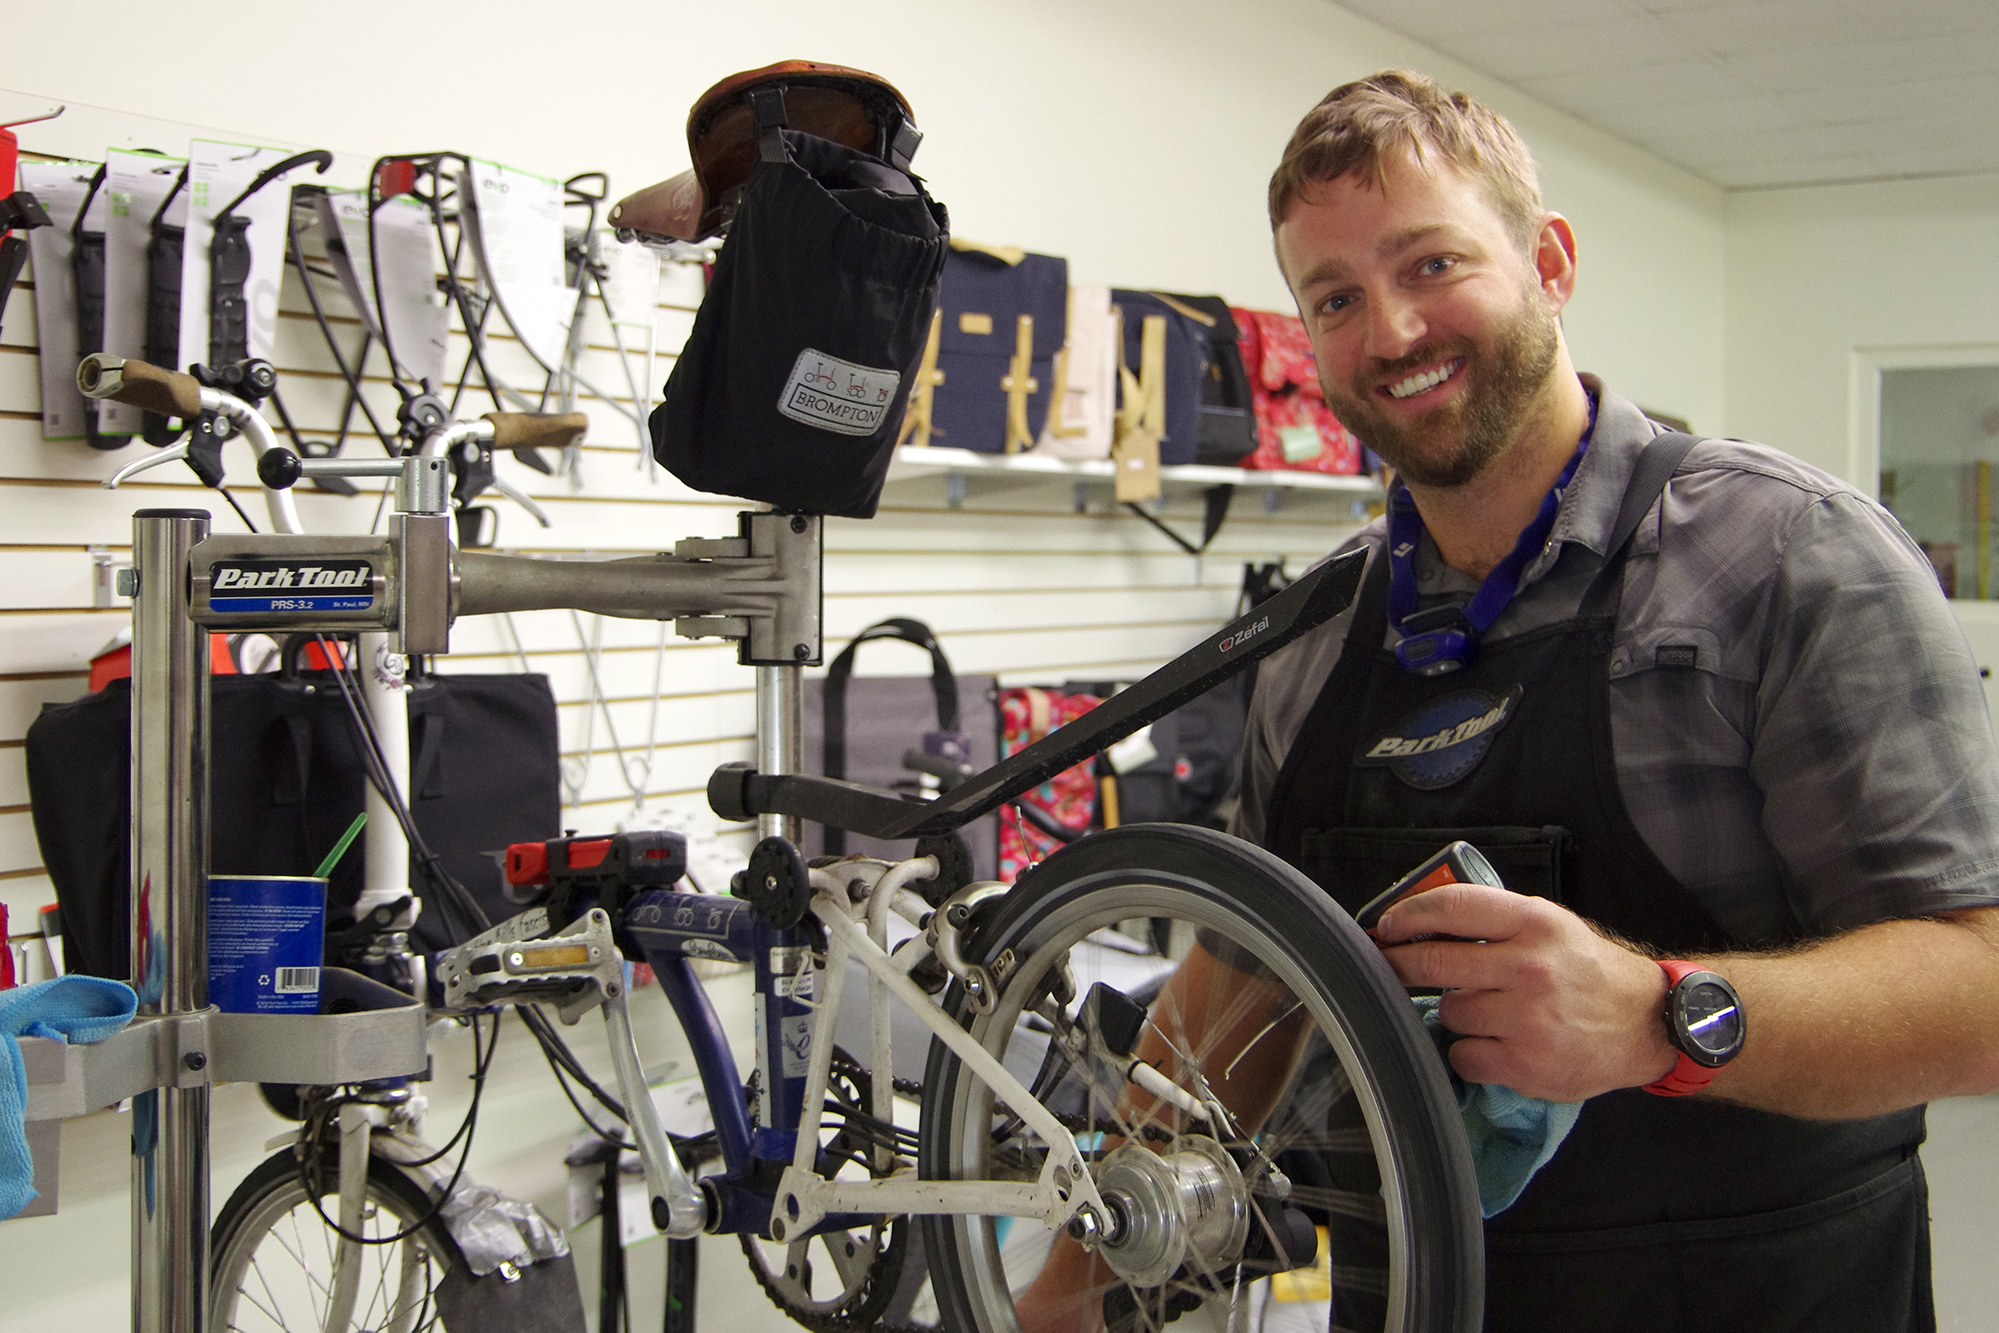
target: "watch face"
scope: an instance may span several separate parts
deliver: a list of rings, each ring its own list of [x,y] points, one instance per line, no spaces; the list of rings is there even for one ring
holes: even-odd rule
[[[1698,1060],[1704,1055],[1717,1064],[1732,1056],[1741,1044],[1743,1024],[1738,1000],[1729,988],[1714,980],[1696,980],[1679,991],[1678,1004],[1681,1029],[1686,1036],[1688,1053]]]

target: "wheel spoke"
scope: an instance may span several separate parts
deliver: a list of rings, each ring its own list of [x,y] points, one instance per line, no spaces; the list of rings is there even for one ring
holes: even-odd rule
[[[1010,1303],[1027,1329],[1102,1297],[1117,1271],[1157,1284],[1115,1294],[1118,1328],[1166,1329],[1199,1303],[1209,1314],[1194,1326],[1250,1329],[1270,1304],[1270,1273],[1298,1257],[1282,1253],[1307,1226],[1331,1226],[1337,1280],[1372,1313],[1339,1312],[1360,1333],[1465,1333],[1477,1327],[1482,1278],[1475,1191],[1453,1101],[1432,1049],[1412,1038],[1406,997],[1366,938],[1299,875],[1255,850],[1203,830],[1139,826],[1093,836],[1056,853],[995,908],[979,935],[987,959],[1009,950],[1019,969],[990,1014],[970,1014],[956,991],[954,1015],[986,1050],[1016,1070],[1037,1070],[1033,1090],[1064,1126],[1118,1214],[1143,1221],[1090,1256],[1061,1234],[1050,1247],[1021,1243],[1039,1221],[937,1218],[923,1223],[942,1322],[988,1332],[1011,1328]],[[936,1042],[925,1081],[922,1174],[933,1179],[1035,1179],[1051,1147]],[[1105,1054],[1097,1033],[1077,1052],[1063,1046],[1065,1014],[1082,1019],[1094,984],[1110,987],[1144,1005],[1139,1056],[1197,1102],[1219,1101],[1227,1114],[1219,1123],[1127,1077],[1127,1065]],[[1225,1207],[1246,1210],[1249,1247],[1236,1251],[1226,1229],[1189,1232],[1175,1194],[1208,1200],[1219,1182]],[[1053,1034],[1021,1024],[1022,1011],[1067,960],[1076,993],[1052,1015]],[[1177,961],[1148,963],[1113,932],[1141,920]],[[1158,1165],[1122,1168],[1115,1199],[1100,1164],[1122,1143],[1158,1155]],[[1274,1169],[1292,1182],[1281,1203],[1264,1184]],[[1388,1310],[1405,1311],[1400,1324],[1384,1327]],[[1161,1282],[1161,1263],[1180,1267]],[[1181,959],[1186,940],[1202,947]]]

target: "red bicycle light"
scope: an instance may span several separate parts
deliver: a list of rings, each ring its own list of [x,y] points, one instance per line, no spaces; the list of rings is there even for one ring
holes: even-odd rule
[[[380,164],[377,170],[376,183],[379,196],[386,199],[409,193],[414,189],[417,173],[416,163],[410,159],[390,159]]]
[[[511,844],[506,851],[505,876],[510,885],[530,885],[544,882],[548,872],[547,844],[540,842]]]

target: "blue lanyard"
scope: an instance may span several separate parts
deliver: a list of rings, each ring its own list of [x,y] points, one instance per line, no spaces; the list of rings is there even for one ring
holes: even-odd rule
[[[1424,675],[1440,675],[1467,665],[1475,654],[1477,639],[1496,621],[1516,595],[1523,570],[1548,541],[1563,494],[1591,443],[1598,404],[1592,396],[1588,423],[1576,449],[1511,552],[1489,572],[1467,606],[1446,606],[1419,612],[1414,557],[1425,530],[1412,495],[1397,479],[1388,500],[1388,543],[1390,562],[1388,617],[1403,638],[1394,651],[1403,667]]]

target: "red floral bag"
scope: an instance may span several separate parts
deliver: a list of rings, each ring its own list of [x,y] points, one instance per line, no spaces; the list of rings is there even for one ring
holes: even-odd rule
[[[1001,758],[1007,757],[1094,708],[1101,701],[1096,695],[1017,687],[1000,690]],[[1096,812],[1097,788],[1092,762],[1087,759],[1019,797],[1065,827],[1080,832],[1090,828]],[[1027,823],[1010,803],[999,810],[999,879],[1009,883],[1033,864],[1045,859],[1062,845],[1058,840]]]
[[[1363,452],[1361,444],[1337,419],[1323,400],[1308,335],[1301,320],[1294,316],[1231,307],[1239,332],[1239,344],[1249,376],[1258,440],[1256,449],[1241,466],[1264,470],[1290,469],[1353,475],[1363,472]]]

